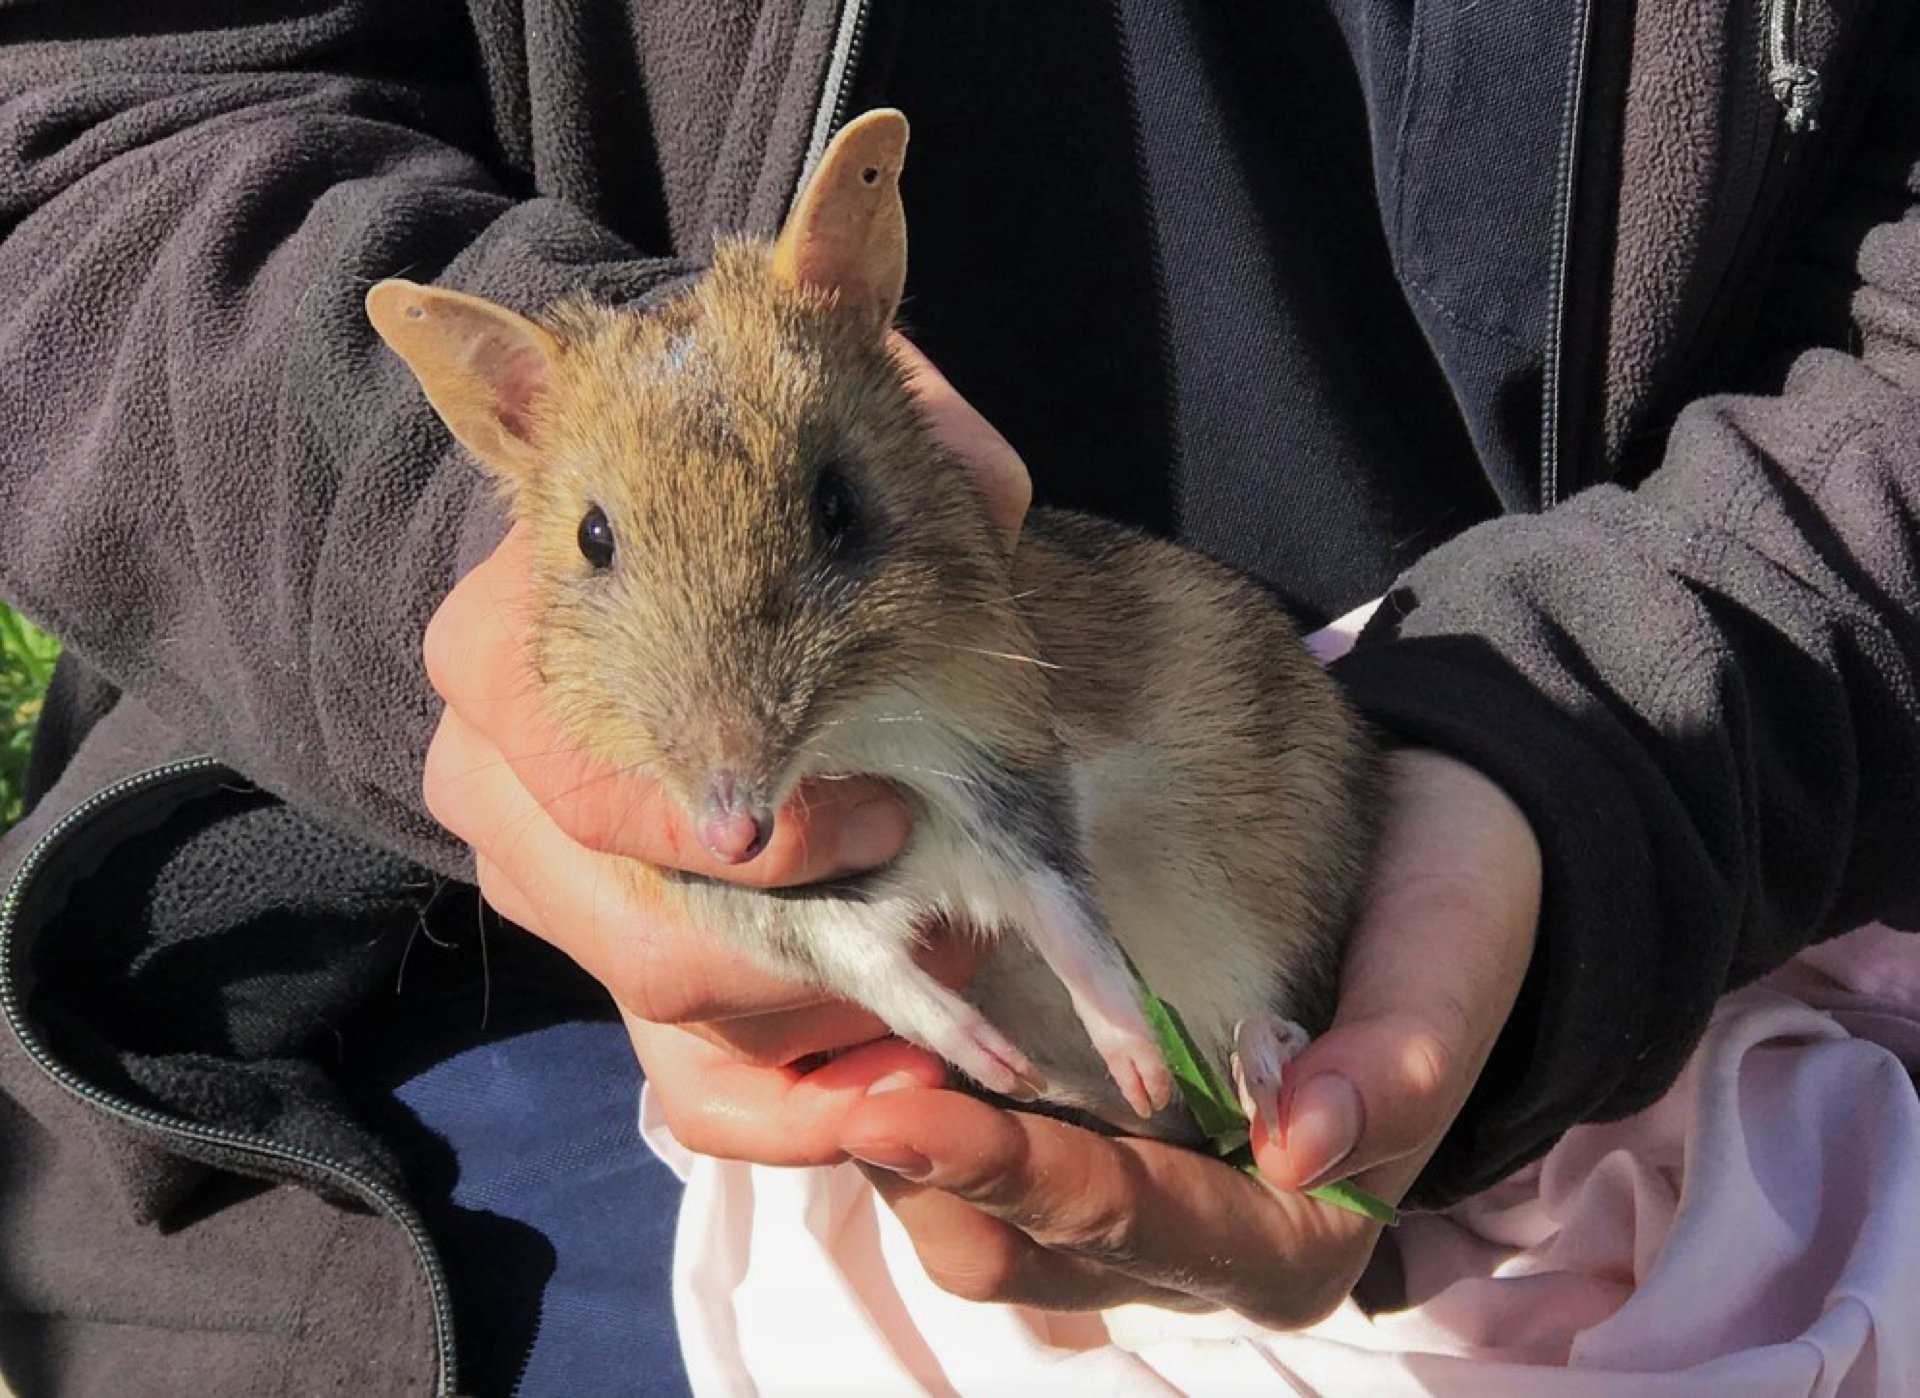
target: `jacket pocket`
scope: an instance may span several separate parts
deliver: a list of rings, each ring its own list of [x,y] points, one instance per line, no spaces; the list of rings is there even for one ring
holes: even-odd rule
[[[1557,191],[1563,133],[1574,98],[1582,27],[1565,5],[1536,0],[1505,4],[1461,5],[1448,0],[1420,0],[1414,13],[1406,98],[1393,166],[1391,238],[1401,279],[1422,315],[1436,314],[1450,325],[1537,352],[1544,343],[1554,259]]]

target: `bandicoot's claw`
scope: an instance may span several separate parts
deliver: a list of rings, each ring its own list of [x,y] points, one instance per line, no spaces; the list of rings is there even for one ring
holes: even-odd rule
[[[1258,1015],[1242,1021],[1234,1027],[1236,1047],[1230,1059],[1235,1090],[1252,1132],[1256,1122],[1263,1127],[1268,1144],[1279,1145],[1280,1101],[1287,1066],[1307,1045],[1311,1038],[1300,1024],[1271,1015]]]
[[[1150,1119],[1171,1101],[1173,1083],[1172,1076],[1151,1039],[1144,1044],[1128,1039],[1118,1043],[1102,1045],[1102,1052],[1112,1078],[1131,1110],[1142,1119]]]
[[[1008,1094],[1017,1100],[1028,1101],[1038,1101],[1044,1097],[1048,1089],[1048,1081],[1034,1068],[1030,1067],[1019,1076],[1018,1084],[1020,1091]]]

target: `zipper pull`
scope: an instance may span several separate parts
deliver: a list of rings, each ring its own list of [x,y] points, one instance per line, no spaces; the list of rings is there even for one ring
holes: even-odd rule
[[[1784,110],[1784,123],[1791,133],[1800,134],[1816,130],[1818,109],[1822,94],[1822,80],[1817,70],[1799,62],[1795,54],[1798,11],[1797,0],[1768,0],[1766,34],[1767,82],[1773,96]]]

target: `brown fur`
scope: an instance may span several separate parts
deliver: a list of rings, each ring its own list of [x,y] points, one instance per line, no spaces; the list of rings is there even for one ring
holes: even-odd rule
[[[862,1001],[911,1039],[984,1068],[978,1024],[999,1021],[1045,1074],[1048,1101],[1140,1127],[1114,1091],[1113,1039],[1099,1054],[1040,943],[1008,937],[960,1004],[906,959],[920,924],[932,913],[975,921],[988,937],[1050,909],[1092,977],[1136,1007],[1117,943],[1217,1059],[1225,1059],[1239,1020],[1272,1012],[1322,1028],[1373,827],[1377,761],[1372,741],[1269,597],[1228,570],[1185,550],[1091,518],[1037,510],[1009,558],[964,472],[935,443],[882,336],[899,296],[906,244],[895,185],[906,131],[897,114],[870,114],[838,139],[776,246],[723,241],[711,272],[645,315],[571,302],[535,324],[480,300],[393,282],[374,289],[368,311],[452,428],[500,481],[534,540],[534,655],[566,730],[607,763],[647,770],[695,812],[711,771],[726,766],[774,806],[803,778],[872,770],[897,782],[917,811],[915,843],[895,866],[834,890],[763,894],[705,881],[671,881],[692,919],[729,935],[772,967]],[[870,525],[861,549],[835,552],[815,536],[814,490],[828,468],[849,482]],[[597,506],[617,541],[611,568],[584,558],[577,531]],[[1179,1136],[1191,1123],[1168,1111],[1148,1129]]]
[[[827,297],[772,278],[764,246],[723,244],[713,271],[682,298],[645,317],[571,304],[546,321],[561,350],[533,429],[546,470],[508,478],[514,513],[535,530],[537,659],[563,722],[605,761],[652,770],[695,809],[709,766],[721,761],[760,781],[774,804],[792,790],[794,761],[811,740],[891,675],[920,684],[976,686],[968,648],[1025,652],[1032,644],[1023,616],[1007,605],[1007,565],[965,476],[940,456],[883,345],[837,319]],[[822,561],[808,522],[815,479],[828,461],[837,464],[873,515],[873,564],[852,588]],[[995,746],[1034,750],[1050,743],[1039,673],[996,674],[971,703]],[[618,565],[605,576],[586,565],[575,535],[589,505],[605,510],[617,539]]]
[[[1217,998],[1206,988],[1224,978],[1255,984],[1274,979],[1276,955],[1287,993],[1273,1006],[1317,1033],[1330,1020],[1339,952],[1370,845],[1378,776],[1374,741],[1270,596],[1231,570],[1179,547],[1094,518],[1058,511],[1035,511],[1027,525],[1014,576],[1043,653],[1053,665],[1051,704],[1076,763],[1112,757],[1129,771],[1089,820],[1086,839],[1103,900],[1137,902],[1133,889],[1191,882],[1193,899],[1239,905],[1272,925],[1275,935],[1265,946],[1217,941],[1195,946],[1175,930],[1133,941],[1114,916],[1115,931],[1155,990],[1177,1006],[1199,1007]],[[1208,1047],[1224,1056],[1231,1023],[1215,1022]],[[1196,1034],[1205,1015],[1189,1012]]]

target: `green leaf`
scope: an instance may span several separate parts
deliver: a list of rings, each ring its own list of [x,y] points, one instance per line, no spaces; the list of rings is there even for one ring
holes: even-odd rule
[[[1399,1212],[1395,1206],[1347,1181],[1343,1180],[1309,1188],[1303,1192],[1312,1197],[1373,1219],[1389,1227],[1398,1226]]]
[[[1162,1054],[1201,1130],[1218,1145],[1223,1137],[1237,1131],[1241,1142],[1247,1139],[1246,1122],[1233,1089],[1200,1054],[1177,1011],[1157,997],[1135,972],[1146,1014]]]
[[[1129,962],[1141,994],[1143,1007],[1162,1054],[1196,1122],[1220,1158],[1256,1178],[1261,1178],[1250,1146],[1248,1122],[1230,1082],[1201,1053],[1174,1006],[1160,999]],[[1346,1181],[1337,1181],[1302,1191],[1311,1197],[1380,1222],[1389,1227],[1398,1225],[1397,1207]]]

